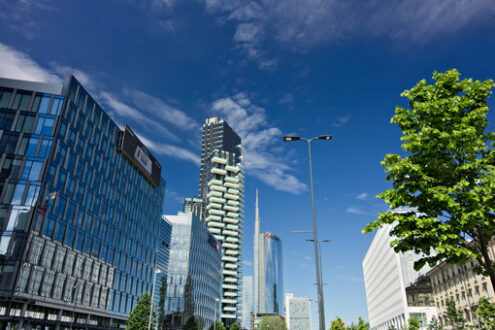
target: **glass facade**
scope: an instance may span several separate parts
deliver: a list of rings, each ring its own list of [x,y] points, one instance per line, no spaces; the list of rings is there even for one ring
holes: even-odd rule
[[[2,225],[0,237],[0,295],[8,297],[0,308],[4,316],[20,316],[37,315],[38,324],[50,324],[57,322],[83,322],[99,326],[108,326],[110,319],[124,321],[142,293],[151,290],[158,230],[166,183],[161,178],[158,186],[152,184],[136,164],[119,150],[118,139],[122,132],[72,75],[67,84],[57,93],[45,93],[43,89],[53,89],[53,85],[15,81],[1,79],[0,104],[0,152],[2,156],[0,162],[0,221]],[[38,300],[53,307],[39,310]],[[25,303],[26,298],[36,303]],[[77,307],[78,313],[71,311]]]
[[[168,277],[165,301],[165,329],[180,329],[190,316],[194,316],[201,328],[209,328],[213,323],[216,313],[219,318],[219,311],[215,305],[217,299],[220,299],[222,278],[221,267],[221,245],[209,231],[207,227],[192,213],[180,213],[176,216],[164,216],[173,224],[168,271]]]
[[[276,236],[270,233],[260,234],[259,241],[259,297],[258,301],[259,305],[258,313],[275,313],[283,316],[283,294],[282,261],[282,248],[280,239]]]
[[[156,265],[157,273],[156,278],[154,300],[153,304],[158,314],[158,325],[163,325],[165,318],[165,301],[168,277],[168,270],[172,229],[172,223],[162,216],[162,220],[160,223],[160,230],[157,250]]]

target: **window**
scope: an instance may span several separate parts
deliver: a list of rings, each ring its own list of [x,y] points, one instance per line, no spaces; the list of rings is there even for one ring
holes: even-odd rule
[[[54,122],[54,119],[52,118],[40,117],[37,124],[35,132],[35,134],[49,135],[51,134]]]
[[[6,110],[2,110],[2,112],[0,112],[0,129],[3,130],[10,130],[15,116],[15,112]],[[1,90],[0,92],[1,94]]]
[[[16,132],[25,132],[30,133],[32,130],[34,125],[35,115],[33,114],[20,114],[17,121],[15,129]]]
[[[39,138],[35,137],[23,137],[20,145],[18,154],[21,155],[34,156],[36,155],[36,151],[38,146]]]
[[[51,97],[50,94],[45,94],[41,95],[39,94],[35,96],[35,99],[33,103],[32,110],[33,112],[37,112],[42,113],[44,114],[48,112],[48,109]]]
[[[12,91],[8,90],[0,90],[0,108],[4,107],[8,107],[12,95]]]
[[[13,109],[20,110],[28,110],[29,103],[32,95],[31,93],[17,93],[14,100],[12,107]]]
[[[55,96],[51,110],[50,114],[58,115],[60,114],[63,102],[63,97],[61,96]]]
[[[38,157],[43,158],[48,158],[52,142],[52,141],[53,140],[44,138],[41,144],[41,146],[39,152]]]
[[[18,135],[4,134],[3,134],[1,139],[0,142],[0,153],[14,154],[16,146],[17,145]]]
[[[28,159],[25,164],[22,175],[21,176],[21,180],[28,180],[39,181],[40,179],[41,171],[43,163],[42,161],[37,161]]]
[[[12,209],[6,230],[9,231],[18,230],[22,230],[26,229],[27,225],[28,217],[30,209],[29,207],[15,206]]]

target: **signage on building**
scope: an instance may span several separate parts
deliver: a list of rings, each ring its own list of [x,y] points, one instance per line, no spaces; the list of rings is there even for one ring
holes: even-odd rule
[[[156,189],[159,185],[161,174],[161,166],[135,134],[126,124],[124,130],[119,133],[117,144],[117,149],[133,164],[137,167],[144,176]]]
[[[220,249],[220,243],[216,240],[212,234],[209,234],[208,239],[208,243],[217,251],[221,250]]]

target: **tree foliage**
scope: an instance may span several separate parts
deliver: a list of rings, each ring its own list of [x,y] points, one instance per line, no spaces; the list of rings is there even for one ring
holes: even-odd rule
[[[337,316],[336,320],[333,321],[332,320],[330,329],[333,330],[346,330],[346,326],[345,324],[340,317]]]
[[[419,330],[420,328],[420,324],[418,320],[414,317],[410,317],[408,323],[408,330]]]
[[[230,328],[230,330],[242,330],[242,327],[238,324],[240,323],[234,322]]]
[[[128,317],[126,325],[126,329],[131,330],[147,330],[148,328],[149,316],[151,304],[151,296],[146,292],[142,294],[135,307],[131,312]],[[155,321],[156,313],[153,309],[152,316],[152,329],[155,325]]]
[[[490,330],[495,329],[495,305],[490,303],[485,297],[481,297],[478,303],[477,309],[477,313],[479,320],[479,328],[485,330]]]
[[[215,322],[216,324],[215,330],[226,330],[226,329],[223,323],[219,320],[218,320]],[[210,330],[214,330],[214,326],[212,325],[208,328]]]
[[[395,224],[389,235],[394,236],[393,246],[396,252],[414,251],[425,256],[414,263],[416,269],[421,269],[427,262],[433,266],[440,260],[462,265],[474,258],[481,264],[479,271],[490,277],[495,287],[495,272],[493,262],[489,259],[487,245],[495,231],[495,153],[493,143],[495,133],[486,131],[488,124],[486,116],[488,110],[487,99],[495,85],[492,80],[483,81],[461,80],[459,72],[454,69],[441,73],[433,72],[434,85],[427,85],[425,80],[421,80],[417,85],[401,94],[409,100],[409,108],[397,106],[390,123],[398,124],[402,132],[401,143],[406,155],[388,154],[382,162],[387,172],[387,181],[392,181],[392,188],[376,196],[389,204],[391,210],[402,208],[404,212],[389,211],[378,214],[378,218],[363,229],[363,233],[370,232],[386,224]],[[474,244],[467,244],[471,236]]]
[[[353,321],[349,327],[346,328],[349,330],[368,330],[369,328],[369,323],[364,321],[365,320],[361,317],[359,317],[358,322],[356,325]]]
[[[281,317],[277,316],[263,316],[260,323],[259,328],[261,330],[272,330],[276,329],[277,330],[286,330],[286,327],[285,323]]]
[[[436,317],[432,317],[432,318],[429,323],[427,327],[427,330],[442,330],[443,328]]]
[[[190,316],[187,320],[183,327],[183,330],[199,330],[199,327],[197,322],[194,316]]]
[[[455,302],[453,299],[448,298],[447,300],[446,298],[446,313],[445,315],[446,323],[450,325],[452,329],[457,330],[462,330],[466,328],[466,321],[463,316],[461,312],[457,309]]]

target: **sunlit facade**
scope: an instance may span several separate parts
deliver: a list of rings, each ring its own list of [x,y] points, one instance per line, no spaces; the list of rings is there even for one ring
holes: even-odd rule
[[[225,121],[217,117],[207,118],[203,128],[203,135],[200,180],[200,198],[205,202],[204,221],[217,240],[222,243],[222,271],[223,279],[221,305],[221,319],[228,326],[241,318],[240,286],[241,278],[242,255],[241,250],[243,227],[244,166],[242,164],[240,138]]]
[[[311,320],[311,299],[303,297],[294,297],[293,293],[289,293],[285,295],[285,319],[287,330],[303,330],[312,329]]]
[[[122,132],[72,75],[64,86],[4,79],[0,79],[0,191],[0,218],[1,222],[0,237],[0,321],[3,327],[15,323],[20,327],[29,319],[30,326],[90,326],[102,328],[122,325],[143,291],[151,292],[157,233],[166,182],[161,177],[161,167],[129,129]],[[141,163],[127,152],[129,139],[141,151]],[[141,165],[148,161],[150,173]]]
[[[362,262],[370,329],[387,330],[391,327],[399,329],[407,326],[410,317],[414,317],[419,321],[422,329],[426,329],[427,323],[434,317],[438,316],[431,297],[432,289],[426,274],[431,268],[426,265],[421,271],[414,270],[414,263],[420,256],[412,252],[396,253],[390,245],[393,239],[389,234],[392,227],[388,224],[376,231],[372,242]]]
[[[181,329],[189,317],[194,316],[201,329],[209,328],[213,323],[216,312],[219,317],[219,311],[216,306],[221,298],[221,285],[222,281],[221,268],[221,246],[208,229],[193,213],[180,213],[176,215],[165,215],[164,218],[172,224],[172,232],[165,299],[164,303],[165,315],[164,325],[166,329]],[[160,290],[161,283],[157,282],[157,290]]]

